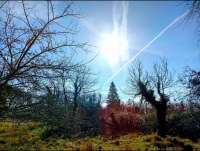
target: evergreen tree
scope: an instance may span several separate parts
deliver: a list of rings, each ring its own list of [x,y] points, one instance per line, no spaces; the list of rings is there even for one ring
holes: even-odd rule
[[[118,95],[116,86],[115,85],[113,81],[112,81],[110,86],[108,95],[107,99],[108,99],[107,103],[109,104],[114,103],[120,103],[119,95]]]

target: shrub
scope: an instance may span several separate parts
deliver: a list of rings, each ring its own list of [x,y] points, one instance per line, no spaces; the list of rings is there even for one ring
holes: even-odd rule
[[[144,131],[148,132],[152,130],[146,130],[149,129],[145,127],[145,122],[149,120],[152,121],[152,120],[148,119],[149,114],[152,112],[152,108],[146,105],[147,106],[140,106],[133,102],[129,101],[125,104],[110,104],[106,107],[101,109],[100,108],[99,115],[101,119],[101,132],[103,136],[115,136],[127,134],[132,133],[140,133]]]
[[[191,102],[186,103],[180,102],[181,103],[171,104],[169,109],[169,113],[167,117],[167,134],[169,135],[178,136],[186,138],[190,138],[193,141],[197,141],[198,138],[200,138],[200,117],[199,119],[200,110],[194,106]]]

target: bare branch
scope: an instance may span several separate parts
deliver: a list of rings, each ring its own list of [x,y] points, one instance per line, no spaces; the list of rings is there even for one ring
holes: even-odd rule
[[[184,87],[185,91],[184,91],[185,93],[184,98],[187,99],[194,101],[196,101],[200,100],[200,73],[199,69],[192,69],[188,66],[184,67],[184,70],[182,74],[180,75],[179,76],[179,81]]]
[[[74,4],[73,2],[62,2],[63,4],[61,8],[57,12],[55,2],[48,0],[47,3],[47,9],[43,9],[44,13],[42,14],[35,13],[39,7],[36,5],[30,5],[30,2],[22,0],[21,3],[8,2],[8,3],[4,2],[0,3],[0,13],[6,17],[0,19],[0,65],[0,89],[4,89],[6,85],[20,85],[32,87],[35,85],[39,86],[41,81],[42,81],[46,78],[48,79],[51,75],[53,76],[52,72],[57,70],[64,69],[74,68],[80,64],[85,64],[89,62],[84,61],[77,63],[72,64],[71,62],[67,62],[72,59],[66,59],[66,53],[70,55],[70,54],[77,53],[78,50],[82,50],[87,53],[92,53],[91,49],[96,47],[91,46],[86,42],[81,43],[74,40],[75,36],[80,32],[77,28],[77,23],[74,23],[74,19],[78,19],[83,17],[80,12],[74,12],[72,8]],[[65,19],[67,18],[71,20],[67,25]],[[22,9],[21,13],[19,13],[18,9]],[[45,13],[47,14],[47,18],[44,17]],[[96,56],[89,61],[92,61]]]

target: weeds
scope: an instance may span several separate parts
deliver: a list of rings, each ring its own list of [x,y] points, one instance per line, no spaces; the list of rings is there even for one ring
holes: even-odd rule
[[[142,133],[144,129],[137,129],[137,125],[139,128],[141,125],[141,118],[151,119],[148,115],[153,115],[153,110],[149,107],[139,108],[135,105],[132,105],[132,109],[129,105],[122,105],[120,106],[110,106],[106,109],[102,109],[100,113],[100,117],[104,119],[107,123],[102,125],[102,136],[92,137],[88,135],[84,138],[79,138],[71,140],[66,138],[64,134],[58,137],[49,134],[45,127],[41,129],[40,123],[29,122],[28,124],[21,123],[21,126],[15,129],[12,129],[12,122],[0,122],[0,132],[3,138],[0,142],[1,150],[66,150],[75,150],[73,151],[85,150],[89,151],[96,150],[100,151],[105,150],[152,150],[156,149],[163,150],[200,150],[200,139],[197,139],[197,142],[193,142],[189,139],[185,139],[173,136],[167,136],[166,138],[162,138],[155,133],[145,135],[147,131],[152,131],[146,128],[146,132]],[[176,116],[173,107],[169,110],[169,117],[167,117],[171,119],[171,125],[176,124],[178,123],[174,123]],[[186,107],[182,107],[181,111],[186,112]],[[111,131],[113,127],[108,125],[110,124],[115,126],[115,130]],[[134,125],[134,120],[138,122]],[[179,107],[177,104],[175,107]],[[137,116],[141,114],[141,117]],[[127,127],[132,127],[132,129]]]
[[[131,145],[126,144],[125,149],[123,150],[127,151],[131,151],[132,149],[133,148],[129,146]]]

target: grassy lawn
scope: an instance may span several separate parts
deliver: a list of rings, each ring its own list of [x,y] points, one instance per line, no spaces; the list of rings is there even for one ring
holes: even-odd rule
[[[58,138],[49,137],[51,138],[42,139],[42,135],[45,129],[40,128],[37,124],[33,124],[28,127],[25,124],[16,129],[12,129],[12,123],[8,122],[0,122],[0,150],[78,150],[135,150],[160,150],[158,149],[165,150],[200,150],[200,140],[196,143],[195,143],[188,139],[184,139],[177,137],[173,137],[167,136],[164,140],[155,134],[148,135],[136,134],[132,134],[126,135],[116,138],[107,138],[99,136],[93,138],[87,137],[79,139],[73,140]]]

